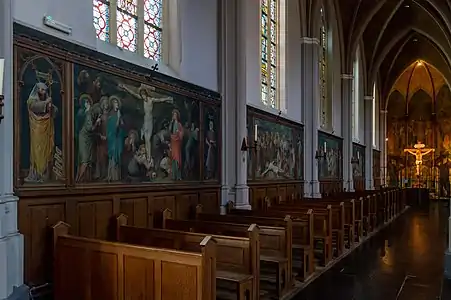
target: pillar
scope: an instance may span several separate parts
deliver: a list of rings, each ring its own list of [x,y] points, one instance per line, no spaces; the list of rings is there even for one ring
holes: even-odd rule
[[[351,121],[352,113],[352,92],[353,74],[341,74],[342,86],[342,118],[343,140],[343,182],[344,188],[348,191],[354,191],[351,159],[353,154],[352,149],[352,119]]]
[[[381,169],[381,175],[382,179],[380,184],[385,186],[386,185],[387,185],[387,152],[387,142],[388,144],[387,135],[387,117],[388,111],[386,110],[381,110],[380,112],[381,116],[379,124],[380,130],[380,137],[381,163],[380,161]]]
[[[321,197],[318,176],[318,162],[315,158],[316,151],[318,147],[319,110],[319,67],[318,63],[319,49],[319,40],[315,38],[305,37],[301,39],[301,49],[302,71],[301,84],[303,88],[302,100],[305,108],[303,112],[305,125],[304,132],[304,183],[304,197],[310,197],[317,198]]]
[[[365,189],[370,190],[374,189],[373,174],[372,169],[373,171],[373,130],[375,130],[373,127],[373,103],[374,99],[373,95],[365,95],[364,98],[364,141],[366,146],[365,151],[365,178],[366,180],[365,185]]]
[[[246,25],[246,17],[245,1],[231,1],[236,2],[234,8],[235,19],[231,19],[229,14],[227,17],[230,22],[236,22],[236,26],[234,30],[236,38],[234,59],[231,63],[235,64],[236,72],[236,76],[230,80],[235,80],[236,89],[235,106],[235,119],[236,129],[235,133],[236,146],[234,151],[236,154],[236,173],[235,196],[235,206],[239,209],[252,209],[249,200],[249,188],[247,184],[247,167],[248,153],[240,149],[243,138],[247,137],[247,103],[246,99],[247,95],[246,54],[242,49],[246,49],[246,34],[244,29]]]
[[[222,143],[221,188],[221,212],[225,212],[224,207],[229,200],[236,202],[231,191],[235,184],[236,176],[235,177],[237,164],[233,163],[237,160],[237,156],[242,154],[236,152],[240,144],[237,144],[236,131],[236,122],[235,118],[237,93],[236,84],[237,69],[236,60],[236,45],[237,31],[235,19],[236,19],[236,0],[221,0],[219,3],[220,29],[219,45],[220,53],[220,83],[222,98]]]
[[[13,287],[22,285],[23,281],[23,237],[18,231],[18,216],[17,211],[18,197],[15,196],[13,190],[13,139],[14,133],[13,128],[14,124],[13,115],[13,11],[13,0],[2,0],[0,4],[0,58],[4,60],[3,87],[3,91],[0,90],[0,94],[4,95],[3,119],[0,124],[0,172],[2,172],[0,179],[0,299],[6,299],[13,291]]]

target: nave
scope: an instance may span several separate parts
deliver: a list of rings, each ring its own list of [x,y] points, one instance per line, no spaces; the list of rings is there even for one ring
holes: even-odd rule
[[[446,246],[447,226],[447,221],[449,214],[449,206],[434,202],[428,206],[420,208],[411,208],[402,216],[379,233],[344,260],[339,263],[300,293],[295,300],[320,300],[324,299],[349,300],[389,300],[393,299],[406,300],[420,300],[451,299],[451,283],[443,278],[443,253]]]

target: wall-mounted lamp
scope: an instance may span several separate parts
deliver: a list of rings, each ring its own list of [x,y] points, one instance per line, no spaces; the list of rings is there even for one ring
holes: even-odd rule
[[[3,112],[4,100],[3,90],[4,72],[4,65],[5,59],[0,59],[0,124],[4,118]]]
[[[259,125],[255,124],[254,129],[254,137],[253,146],[249,145],[247,137],[244,137],[242,141],[241,147],[241,151],[248,151],[251,149],[257,149],[258,133],[258,126]]]
[[[357,150],[357,157],[352,157],[351,160],[351,164],[359,164],[360,162],[360,154]]]
[[[327,147],[327,142],[324,142],[324,144],[323,149],[321,149],[317,150],[315,154],[315,158],[316,160],[320,160],[326,157]]]

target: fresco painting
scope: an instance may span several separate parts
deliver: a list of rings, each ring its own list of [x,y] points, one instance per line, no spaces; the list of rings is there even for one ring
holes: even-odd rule
[[[187,98],[169,93],[145,84],[139,84],[129,80],[93,69],[75,65],[74,70],[74,114],[76,169],[75,181],[79,183],[86,182],[129,182],[199,180],[199,104]]]
[[[323,154],[318,163],[318,176],[319,180],[337,180],[342,178],[342,141],[341,139],[319,131],[318,134],[318,151]]]
[[[63,99],[65,94],[63,90],[64,84],[64,64],[59,61],[24,50],[19,57],[18,68],[18,100],[17,104],[19,113],[20,140],[19,179],[24,184],[46,184],[62,182],[65,180],[65,175],[63,135]]]

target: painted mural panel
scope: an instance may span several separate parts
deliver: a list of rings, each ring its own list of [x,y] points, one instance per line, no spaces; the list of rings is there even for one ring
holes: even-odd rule
[[[298,131],[297,132],[297,144],[296,142],[297,148],[297,158],[296,162],[297,166],[297,175],[298,179],[303,180],[304,178],[304,130],[302,129]]]
[[[220,148],[218,142],[220,139],[220,133],[218,129],[220,128],[220,108],[216,106],[210,106],[204,105],[204,123],[205,133],[204,142],[205,140],[204,161],[203,165],[204,167],[204,179],[206,180],[219,179],[220,153]],[[196,137],[196,141],[198,140],[197,136],[198,136],[197,132],[191,136],[194,144],[194,137]],[[194,169],[195,160],[190,163],[192,169]],[[190,155],[190,157],[195,157],[195,155]]]
[[[372,153],[373,157],[373,175],[372,173],[373,178],[373,182],[375,187],[377,187],[381,185],[382,184],[381,179],[381,152],[373,149]]]
[[[16,68],[18,84],[18,94],[16,105],[18,112],[16,123],[20,127],[16,130],[18,134],[20,153],[18,170],[20,182],[25,184],[62,183],[65,179],[64,147],[63,136],[63,116],[64,96],[68,94],[63,90],[65,85],[64,80],[64,62],[46,56],[42,56],[30,51],[22,50],[17,53],[18,64]]]
[[[134,82],[130,80],[79,65],[74,65],[74,98],[75,172],[75,183],[102,182],[159,182],[187,180],[199,180],[200,173],[199,135],[200,115],[198,102],[185,97],[167,92],[145,84]]]
[[[328,179],[342,179],[342,141],[341,139],[322,132],[318,132],[318,150],[322,155],[318,162],[318,176],[319,180]]]
[[[285,125],[275,123],[265,119],[255,118],[254,123],[257,127],[257,149],[255,165],[256,165],[255,174],[255,179],[295,179],[296,169],[295,170],[296,152],[296,141],[294,138],[294,129]]]
[[[352,157],[355,161],[352,165],[352,173],[354,180],[357,179],[361,179],[365,177],[365,146],[360,145],[355,143],[353,143],[352,152]]]

